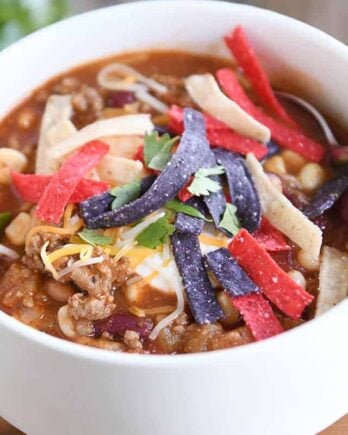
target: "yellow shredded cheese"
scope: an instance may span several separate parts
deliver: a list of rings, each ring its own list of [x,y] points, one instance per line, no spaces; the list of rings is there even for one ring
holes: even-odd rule
[[[161,306],[150,308],[141,308],[134,306],[130,306],[129,311],[139,317],[151,316],[152,315],[169,314],[175,311],[176,307],[174,306]]]
[[[41,225],[33,227],[28,233],[27,235],[26,242],[26,246],[27,248],[29,242],[33,235],[39,232],[46,232],[53,233],[61,235],[70,235],[75,233],[83,226],[83,222],[81,218],[78,222],[72,226],[68,228],[55,227],[47,225]]]
[[[133,270],[134,269],[148,257],[153,255],[156,253],[161,252],[162,247],[159,247],[155,249],[152,249],[144,247],[140,247],[136,246],[136,247],[131,249],[127,254],[127,256],[130,262],[130,266]]]
[[[46,270],[47,270],[52,273],[53,278],[58,279],[58,274],[52,263],[49,259],[47,253],[47,248],[49,244],[49,241],[46,241],[44,245],[42,247],[40,253],[41,258]]]
[[[219,238],[210,236],[205,234],[202,234],[198,237],[200,242],[211,246],[222,247],[227,247],[228,241],[228,239],[226,238]]]
[[[80,259],[86,260],[90,258],[93,250],[93,246],[86,244],[68,244],[57,250],[49,254],[48,254],[47,258],[50,263],[52,263],[60,258],[73,255],[80,254]],[[88,256],[89,254],[89,258],[87,258]]]
[[[68,204],[65,210],[63,218],[63,227],[66,228],[69,226],[69,223],[73,213],[75,206],[74,204]]]

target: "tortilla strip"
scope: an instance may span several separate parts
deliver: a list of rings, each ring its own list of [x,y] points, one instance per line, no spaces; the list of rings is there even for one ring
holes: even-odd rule
[[[36,168],[35,172],[39,174],[44,174],[48,175],[53,173],[56,168],[55,164],[51,168],[52,160],[50,154],[50,150],[57,142],[65,139],[75,132],[76,130],[70,120],[72,112],[71,95],[53,95],[48,98],[45,110],[42,119],[38,143],[36,162]]]
[[[198,106],[210,115],[221,121],[238,133],[242,135],[265,143],[269,141],[271,137],[271,133],[268,128],[256,120],[239,106],[239,105],[225,95],[220,89],[213,75],[209,74],[204,74],[200,75],[191,75],[186,80],[186,89],[191,97]]]
[[[246,164],[252,176],[259,194],[263,214],[269,221],[272,225],[284,234],[306,252],[314,259],[318,259],[322,242],[322,233],[318,226],[314,224],[299,210],[280,192],[276,188],[264,172],[262,166],[253,154],[249,153],[246,158]]]
[[[317,301],[315,316],[320,315],[330,309],[348,296],[348,255],[334,248],[324,246],[322,252],[319,276],[319,293]]]
[[[70,137],[54,146],[51,151],[52,158],[54,158],[58,160],[71,153],[81,146],[88,142],[105,137],[123,135],[143,135],[147,132],[151,132],[154,127],[151,121],[150,115],[144,114],[139,114],[135,115],[126,115],[97,121],[83,128]]]

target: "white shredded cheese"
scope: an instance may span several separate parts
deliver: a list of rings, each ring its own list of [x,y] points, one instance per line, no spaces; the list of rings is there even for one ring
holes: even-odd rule
[[[122,90],[137,91],[149,88],[159,93],[165,93],[168,91],[167,87],[155,80],[147,77],[128,65],[120,63],[113,63],[102,68],[97,77],[98,84],[106,89],[113,90]],[[134,79],[137,83],[125,80],[121,80],[122,77],[127,78]]]
[[[170,272],[161,272],[167,281],[167,284],[171,286],[174,290],[176,294],[177,298],[177,307],[174,311],[159,322],[153,329],[149,335],[150,340],[155,340],[158,336],[162,329],[170,325],[184,310],[184,306],[185,302],[184,297],[184,289],[180,275],[178,271],[174,259],[173,261],[175,268]]]
[[[223,122],[239,134],[265,143],[269,141],[271,137],[270,129],[265,126],[256,120],[246,112],[235,102],[226,96],[220,89],[215,79],[212,74],[204,74],[200,75],[191,75],[186,80],[186,89],[193,100],[201,109]]]
[[[138,114],[134,115],[130,115],[120,116],[112,118],[100,120],[86,126],[65,140],[55,145],[51,150],[51,157],[58,160],[74,151],[79,147],[88,142],[103,137],[123,135],[143,135],[148,132],[152,131],[154,127],[151,121],[150,115],[146,114]]]
[[[11,259],[15,260],[19,258],[19,254],[15,251],[9,248],[2,244],[0,244],[0,255],[2,255]]]
[[[87,260],[78,260],[74,262],[73,262],[65,268],[61,269],[57,274],[57,278],[55,279],[59,279],[66,275],[70,273],[74,270],[78,268],[100,263],[104,261],[105,257],[102,255],[98,257],[94,257]]]
[[[143,102],[148,104],[151,107],[160,112],[165,113],[167,112],[169,108],[168,105],[161,101],[157,98],[153,96],[146,90],[140,90],[134,93],[137,99]]]
[[[127,243],[131,240],[133,240],[144,230],[150,225],[155,222],[159,219],[165,216],[165,212],[157,212],[159,213],[155,213],[151,216],[142,222],[130,229],[121,233],[120,238],[120,239],[115,246],[120,247]]]
[[[348,255],[332,247],[324,246],[322,252],[319,275],[319,291],[316,308],[315,317],[322,314],[337,304],[348,296]]]
[[[288,237],[306,252],[312,259],[318,259],[322,243],[322,233],[318,226],[313,223],[284,196],[273,184],[263,170],[263,167],[253,154],[249,153],[246,159],[246,164],[251,174],[256,186],[261,202],[262,212],[272,225]]]

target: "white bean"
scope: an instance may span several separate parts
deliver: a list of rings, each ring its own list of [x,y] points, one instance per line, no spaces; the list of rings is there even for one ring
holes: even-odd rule
[[[32,217],[28,213],[22,212],[17,215],[5,229],[5,234],[9,241],[12,245],[19,246],[24,245],[28,233],[31,228],[32,222]]]
[[[57,317],[59,327],[64,335],[70,338],[72,338],[76,337],[76,332],[74,323],[71,316],[69,312],[68,305],[64,305],[58,310]]]
[[[277,155],[268,159],[264,164],[264,168],[266,171],[281,175],[287,173],[287,172],[284,160],[281,156]]]
[[[235,308],[233,304],[232,305],[231,297],[226,294],[226,293],[222,291],[217,294],[217,298],[220,305],[225,315],[224,319],[223,320],[224,325],[229,326],[231,326],[237,322],[240,316],[240,315],[239,311]]]
[[[325,172],[323,168],[319,164],[315,163],[308,163],[303,167],[298,175],[298,179],[301,184],[302,188],[309,191],[312,191],[320,187],[324,183],[325,179]]]
[[[75,292],[73,288],[73,287],[68,284],[65,284],[52,279],[49,280],[45,282],[45,289],[48,295],[58,302],[67,302],[70,296],[72,296]]]
[[[288,274],[292,280],[296,282],[299,285],[304,288],[306,288],[306,280],[303,274],[300,272],[296,270],[292,270],[288,272]]]
[[[28,161],[25,155],[21,152],[12,148],[8,148],[4,147],[5,148],[0,148],[0,184],[9,184],[10,180],[10,171],[14,171],[21,172],[27,165]]]
[[[319,270],[319,260],[310,256],[307,252],[302,249],[298,251],[297,255],[297,259],[298,261],[306,270],[311,271],[315,271]]]
[[[281,155],[284,160],[287,171],[291,173],[298,173],[307,162],[302,156],[295,152],[290,150],[284,150],[281,154]]]

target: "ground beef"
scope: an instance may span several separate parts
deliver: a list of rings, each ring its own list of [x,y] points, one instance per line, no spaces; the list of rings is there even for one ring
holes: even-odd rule
[[[143,346],[138,333],[134,331],[127,330],[125,333],[124,338],[124,343],[128,352],[134,352],[138,353],[142,352],[143,348]]]
[[[105,259],[103,262],[98,264],[76,269],[71,273],[71,279],[76,286],[88,294],[80,293],[75,294],[68,300],[69,309],[71,314],[74,319],[82,319],[95,320],[102,319],[110,315],[116,308],[112,294],[115,287],[122,285],[130,275],[129,264],[127,259],[122,259],[118,261],[108,256],[99,248],[95,248],[93,252],[94,257],[104,255]]]
[[[42,246],[49,240],[49,244],[47,250],[48,253],[60,248],[68,242],[70,236],[40,231],[34,234],[28,242],[25,249],[25,254],[22,259],[23,263],[31,269],[40,271],[45,272],[44,266],[42,262],[40,254]],[[62,264],[60,268],[65,267],[65,261],[63,266]]]
[[[28,308],[32,308],[34,305],[34,296],[41,284],[40,274],[31,270],[19,263],[13,263],[11,266],[0,279],[0,300],[3,305],[11,309],[15,309],[21,306]]]
[[[99,248],[95,248],[93,251],[93,257],[97,257],[104,254],[105,260],[101,263],[85,267],[76,269],[72,272],[71,277],[72,281],[81,289],[87,292],[91,296],[98,296],[110,293],[113,285],[118,286],[122,285],[129,277],[130,273],[128,260],[124,258],[118,261],[106,255],[103,250]]]
[[[100,295],[97,297],[84,295],[83,293],[77,293],[70,297],[68,303],[69,307],[69,311],[71,315],[75,320],[84,319],[91,320],[95,320],[102,319],[111,315],[115,308],[114,300],[113,296],[108,294],[104,295]]]
[[[224,349],[249,343],[253,341],[253,338],[248,328],[242,327],[224,333],[223,327],[219,324],[211,324],[201,325],[191,324],[186,330],[182,339],[182,352],[184,353],[201,352],[220,349]]]
[[[72,93],[72,105],[75,112],[81,112],[84,114],[88,114],[89,117],[94,120],[100,118],[102,111],[104,107],[104,100],[100,92],[96,88],[83,84],[79,90]]]
[[[187,93],[185,87],[185,82],[184,78],[171,75],[166,75],[155,73],[151,77],[164,85],[168,87],[168,93],[164,94],[155,93],[156,97],[170,106],[174,104],[183,107],[194,107],[194,103],[190,97]]]
[[[119,342],[101,338],[95,339],[88,337],[78,337],[74,340],[78,343],[94,347],[99,348],[106,350],[117,351],[126,351],[126,348],[124,344]]]
[[[188,317],[186,313],[182,313],[178,318],[173,321],[171,325],[167,327],[162,329],[156,341],[157,346],[159,347],[162,352],[169,353],[175,353],[180,351],[182,339],[187,328],[189,324]]]

